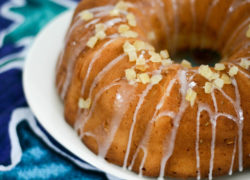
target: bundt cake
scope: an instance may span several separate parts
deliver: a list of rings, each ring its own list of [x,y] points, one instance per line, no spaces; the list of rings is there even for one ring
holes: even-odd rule
[[[192,177],[202,178],[230,174],[235,171],[250,168],[250,25],[250,0],[128,0],[124,1],[110,0],[82,0],[77,7],[65,38],[65,45],[59,57],[56,72],[56,86],[59,94],[64,103],[66,121],[75,129],[86,146],[97,155],[101,156],[110,162],[136,172],[141,175],[163,178],[168,176],[185,178]],[[179,63],[171,59],[172,55],[187,49],[210,49],[220,53],[222,60],[211,67],[208,61],[199,66],[193,67],[190,62],[185,59]]]

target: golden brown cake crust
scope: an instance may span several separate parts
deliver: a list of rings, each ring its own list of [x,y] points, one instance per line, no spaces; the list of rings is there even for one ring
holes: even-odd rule
[[[250,1],[234,0],[206,0],[202,1],[180,0],[129,0],[125,2],[129,7],[125,10],[121,10],[119,15],[113,16],[109,14],[116,6],[119,1],[115,0],[105,0],[99,1],[85,0],[80,2],[76,9],[70,26],[65,39],[65,46],[58,60],[56,79],[56,86],[65,106],[65,119],[78,133],[84,144],[96,154],[102,156],[110,162],[131,169],[136,172],[147,176],[193,177],[209,177],[223,175],[250,167],[250,74],[249,70],[250,46],[250,39],[246,34],[248,30],[250,21]],[[154,84],[152,78],[149,83],[144,84],[138,75],[144,73],[137,69],[135,62],[131,62],[124,49],[124,44],[128,43],[133,46],[137,40],[152,44],[158,51],[166,47],[172,53],[179,50],[189,48],[205,48],[217,50],[222,54],[223,59],[222,68],[203,66],[199,67],[190,67],[178,64],[163,65],[163,56],[160,63],[150,61],[152,50],[148,49],[137,51],[138,58],[141,54],[147,61],[147,72],[151,78],[155,74],[160,75],[160,81]],[[105,38],[98,39],[91,49],[88,44],[91,37],[97,37],[95,27],[99,23],[105,24]],[[121,24],[129,25],[131,31],[137,33],[137,37],[125,37],[119,30]],[[126,75],[126,69],[135,69],[137,79],[130,81]],[[128,12],[133,14],[136,20],[136,26],[130,24],[126,16]],[[206,70],[219,77],[208,78]]]

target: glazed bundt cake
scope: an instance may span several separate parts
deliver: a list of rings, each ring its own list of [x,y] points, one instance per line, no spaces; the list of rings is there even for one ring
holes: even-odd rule
[[[250,0],[128,0],[124,1],[110,0],[95,1],[91,0],[83,0],[77,7],[65,39],[65,46],[59,57],[56,73],[56,86],[65,107],[65,119],[75,129],[86,146],[97,155],[101,156],[110,162],[136,172],[142,175],[162,178],[166,176],[173,177],[193,177],[202,178],[230,174],[237,170],[241,171],[250,167],[250,46]],[[171,59],[172,55],[186,49],[210,49],[221,53],[222,60],[212,67],[208,66],[209,62],[203,62],[204,65],[193,67],[189,61],[185,60],[179,63]]]

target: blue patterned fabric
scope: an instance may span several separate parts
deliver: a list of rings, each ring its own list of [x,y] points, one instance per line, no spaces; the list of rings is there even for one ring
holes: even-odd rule
[[[115,178],[100,171],[83,161],[79,159],[64,148],[59,144],[39,125],[28,106],[24,96],[22,84],[22,69],[27,51],[37,33],[53,18],[60,13],[70,8],[74,8],[77,1],[69,0],[0,0],[0,179],[79,179],[115,179]]]

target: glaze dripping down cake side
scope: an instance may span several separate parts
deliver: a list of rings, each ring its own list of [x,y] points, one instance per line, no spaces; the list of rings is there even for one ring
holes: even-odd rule
[[[192,177],[202,178],[230,174],[237,170],[241,171],[250,167],[250,46],[250,0],[206,0],[202,1],[194,0],[162,0],[150,1],[130,0],[126,1],[108,0],[97,1],[83,0],[77,7],[65,39],[65,45],[59,57],[56,72],[56,87],[65,107],[65,119],[75,129],[86,146],[97,155],[101,156],[110,162],[136,172],[141,175],[152,176],[162,179],[166,176],[187,178]],[[177,63],[171,59],[170,55],[183,49],[194,49],[203,48],[216,50],[221,54],[223,60],[212,67],[205,65],[194,67],[187,60]]]

